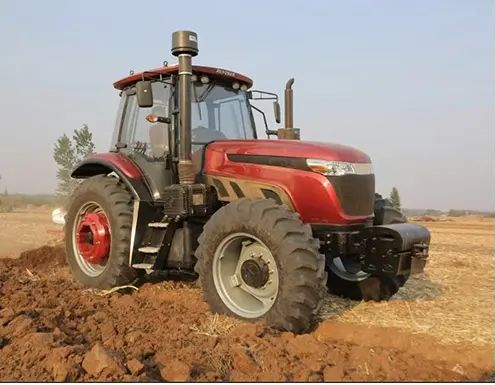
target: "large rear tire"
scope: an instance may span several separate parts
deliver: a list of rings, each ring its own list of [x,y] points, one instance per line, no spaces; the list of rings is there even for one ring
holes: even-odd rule
[[[323,255],[319,254],[319,242],[313,238],[310,226],[302,223],[296,213],[270,199],[241,199],[228,204],[217,211],[206,224],[199,239],[199,245],[196,251],[197,262],[195,270],[198,274],[205,298],[213,311],[236,316],[248,320],[263,320],[272,327],[298,333],[308,329],[319,306],[325,287],[326,274]]]
[[[354,273],[348,273],[338,257],[332,264],[328,270],[328,278],[327,285],[329,292],[337,295],[355,300],[376,301],[388,300],[405,284],[409,276],[404,275],[392,277],[386,277],[367,274],[361,271]],[[374,225],[406,223],[407,219],[399,210],[392,206],[389,200],[382,198],[380,194],[375,194],[374,214],[375,216]]]
[[[132,221],[132,197],[121,181],[116,178],[102,175],[98,175],[87,179],[80,184],[72,194],[66,218],[65,232],[66,244],[66,258],[76,280],[87,286],[103,289],[128,284],[136,278],[136,271],[129,264]]]

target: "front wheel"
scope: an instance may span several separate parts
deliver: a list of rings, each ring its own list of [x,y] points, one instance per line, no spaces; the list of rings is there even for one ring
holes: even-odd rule
[[[130,245],[132,222],[132,196],[117,178],[99,175],[87,179],[78,186],[72,195],[66,218],[65,234],[66,242],[66,257],[75,279],[88,286],[104,289],[127,284],[133,281],[136,276],[136,271],[129,266]]]
[[[295,213],[269,199],[241,199],[225,206],[216,212],[207,223],[199,239],[199,246],[196,253],[198,261],[196,267],[205,298],[213,311],[233,315],[248,320],[263,320],[271,326],[281,329],[296,332],[301,332],[308,329],[320,302],[325,284],[324,257],[318,252],[319,244],[313,237],[309,226],[303,224]]]

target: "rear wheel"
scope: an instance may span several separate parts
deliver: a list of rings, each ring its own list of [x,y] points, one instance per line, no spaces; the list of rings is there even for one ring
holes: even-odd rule
[[[66,218],[65,234],[66,240],[66,257],[75,278],[85,285],[98,288],[109,288],[130,283],[136,278],[136,271],[128,266],[132,219],[132,196],[117,178],[100,175],[86,179],[78,186],[72,195]]]
[[[216,212],[207,223],[199,239],[199,246],[196,252],[198,260],[196,267],[205,298],[213,311],[233,315],[248,320],[265,320],[269,325],[285,330],[300,332],[308,329],[320,302],[325,284],[324,257],[318,252],[319,244],[312,236],[311,228],[301,222],[297,214],[269,199],[241,199],[225,206]]]
[[[331,293],[355,300],[375,301],[388,300],[404,285],[409,276],[397,276],[393,277],[375,276],[360,270],[360,264],[343,258],[334,258],[330,263],[328,270],[329,277],[327,283],[328,288]],[[374,216],[375,215],[374,225],[401,223],[407,222],[406,217],[397,209],[393,207],[388,199],[383,199],[379,194],[375,194]]]

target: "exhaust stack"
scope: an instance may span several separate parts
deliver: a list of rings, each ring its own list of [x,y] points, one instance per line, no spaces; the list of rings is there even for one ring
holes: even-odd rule
[[[286,84],[284,95],[285,99],[284,103],[285,107],[284,120],[284,128],[277,129],[277,135],[278,139],[296,140],[300,140],[300,129],[292,127],[294,126],[293,117],[293,93],[292,86],[294,82],[294,78],[290,78]]]
[[[179,182],[182,184],[190,184],[194,183],[194,172],[191,157],[191,88],[192,66],[192,57],[197,55],[199,51],[196,33],[191,31],[177,31],[172,34],[172,47],[171,51],[173,55],[178,57],[179,63],[178,73],[179,77],[179,96],[180,94],[179,107],[180,112],[179,119],[180,132],[179,143],[179,163],[178,167],[179,175]]]
[[[285,102],[284,100],[285,108],[285,114],[284,118],[285,122],[285,128],[293,128],[293,93],[292,86],[294,82],[294,78],[290,78],[287,82],[286,84],[285,93]]]

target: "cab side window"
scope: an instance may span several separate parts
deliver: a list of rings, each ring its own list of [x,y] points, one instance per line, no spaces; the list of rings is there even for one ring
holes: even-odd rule
[[[228,101],[219,103],[216,109],[216,114],[217,126],[222,133],[230,138],[248,138],[249,134],[246,129],[246,125],[245,123],[248,118],[247,111],[243,111],[241,103],[237,100],[230,100]]]
[[[126,152],[132,154],[141,154],[150,160],[163,160],[165,156],[169,152],[168,129],[168,125],[164,123],[151,123],[146,120],[147,114],[152,114],[167,117],[169,113],[168,105],[169,103],[169,89],[167,85],[156,81],[152,84],[154,104],[152,108],[140,108],[137,103],[136,94],[127,96],[126,114],[124,118],[123,126],[121,136],[121,141],[127,145]]]
[[[116,146],[119,141],[119,137],[120,129],[123,117],[122,116],[127,99],[127,97],[126,93],[122,92],[117,113],[111,144],[111,149],[115,149]]]

